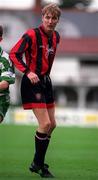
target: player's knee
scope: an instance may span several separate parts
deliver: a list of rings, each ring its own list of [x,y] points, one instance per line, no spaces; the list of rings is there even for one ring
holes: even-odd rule
[[[53,131],[56,127],[56,121],[51,121],[50,131]]]
[[[54,130],[56,127],[56,122],[54,120],[51,124],[51,128],[50,126],[51,130]]]
[[[44,125],[44,129],[48,132],[51,126],[51,123],[49,122],[45,122]]]

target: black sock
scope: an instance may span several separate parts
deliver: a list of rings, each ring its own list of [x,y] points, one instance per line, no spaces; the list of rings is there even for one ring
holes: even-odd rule
[[[47,150],[50,140],[51,136],[47,136],[46,141],[46,146],[44,150],[44,156],[43,163],[45,161],[45,157]]]
[[[43,166],[44,165],[44,161],[47,148],[49,143],[49,139],[47,139],[47,134],[43,133],[41,133],[37,131],[35,137],[35,151],[34,160],[33,160],[35,164],[39,166]]]

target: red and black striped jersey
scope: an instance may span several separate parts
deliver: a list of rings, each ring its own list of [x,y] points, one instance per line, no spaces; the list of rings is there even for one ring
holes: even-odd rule
[[[10,58],[12,62],[13,62],[17,69],[24,73],[26,73],[30,71],[34,72],[38,75],[40,75],[49,74],[53,63],[57,47],[58,42],[59,44],[60,37],[58,32],[56,31],[54,31],[50,37],[45,33],[43,25],[41,25],[41,26],[35,29],[29,29],[16,44],[11,50],[10,53]],[[23,54],[25,54],[25,62],[23,59]]]

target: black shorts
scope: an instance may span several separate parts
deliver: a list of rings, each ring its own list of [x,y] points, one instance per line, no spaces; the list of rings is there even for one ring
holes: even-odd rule
[[[41,108],[50,108],[54,107],[55,103],[54,104],[54,99],[52,85],[50,77],[45,75],[45,76],[40,77],[40,81],[38,83],[34,84],[32,84],[28,77],[25,74],[22,79],[21,86],[21,94],[23,107],[24,109]]]

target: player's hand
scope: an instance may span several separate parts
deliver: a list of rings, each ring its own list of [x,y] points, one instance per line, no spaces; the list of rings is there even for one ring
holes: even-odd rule
[[[0,90],[4,90],[8,88],[9,87],[9,83],[6,81],[4,80],[0,82]]]
[[[40,80],[37,74],[32,72],[29,72],[27,75],[27,76],[30,80],[32,84],[38,83]]]

